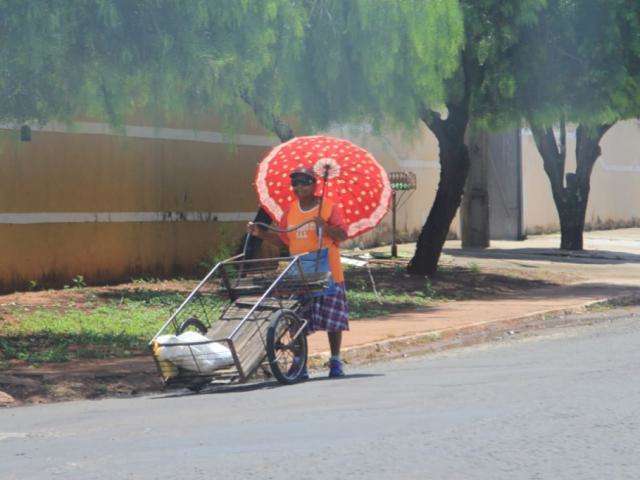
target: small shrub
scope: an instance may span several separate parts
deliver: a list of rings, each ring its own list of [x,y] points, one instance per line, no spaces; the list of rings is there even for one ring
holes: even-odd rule
[[[237,239],[232,229],[225,225],[221,225],[219,229],[219,242],[215,250],[210,250],[206,256],[197,264],[203,269],[208,271],[221,261],[226,259],[234,255],[237,242]]]
[[[437,295],[437,293],[429,279],[426,279],[423,288],[422,292],[426,298],[435,298]]]

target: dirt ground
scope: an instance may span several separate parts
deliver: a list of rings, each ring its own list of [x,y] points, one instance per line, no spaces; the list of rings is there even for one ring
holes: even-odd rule
[[[88,360],[31,365],[16,361],[5,363],[5,369],[0,371],[0,406],[10,406],[68,400],[124,396],[162,390],[162,383],[157,373],[155,365],[149,355],[139,355],[125,359]],[[534,288],[572,283],[578,279],[570,275],[523,269],[478,268],[472,265],[466,267],[443,265],[438,274],[429,280],[430,287],[435,292],[435,303],[465,299],[496,298]],[[23,292],[0,296],[0,322],[16,322],[10,311],[16,307],[24,307],[36,309],[59,309],[62,305],[75,304],[76,308],[82,308],[88,297],[95,303],[95,298],[113,299],[143,288],[148,291],[188,293],[196,284],[196,280],[168,280],[146,283],[142,288],[139,282],[105,287],[89,287],[73,289]],[[424,290],[426,279],[405,274],[406,260],[373,260],[372,269],[378,290],[392,291],[396,294],[410,294]],[[347,271],[347,287],[360,288],[368,283],[368,273],[361,268]],[[377,355],[384,357],[387,353],[382,349]],[[351,362],[365,361],[354,357]]]

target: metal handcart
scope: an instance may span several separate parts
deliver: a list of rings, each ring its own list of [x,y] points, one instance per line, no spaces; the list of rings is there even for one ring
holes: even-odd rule
[[[196,392],[208,384],[239,383],[246,382],[261,366],[266,374],[272,374],[282,384],[295,383],[306,367],[307,355],[307,341],[305,331],[308,322],[300,314],[314,297],[324,292],[332,284],[331,275],[326,266],[318,268],[321,259],[326,260],[326,249],[295,256],[246,260],[246,241],[245,252],[216,264],[164,324],[149,344],[160,375],[167,387],[186,387]],[[212,362],[212,346],[227,351],[226,361],[219,364]],[[197,332],[197,341],[180,341],[186,332]]]

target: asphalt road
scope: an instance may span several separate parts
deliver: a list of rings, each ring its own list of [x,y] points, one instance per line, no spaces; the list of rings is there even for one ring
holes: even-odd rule
[[[555,329],[532,338],[518,339],[518,335],[501,342],[422,357],[352,369],[353,375],[343,380],[316,380],[290,387],[271,386],[227,392],[76,402],[0,410],[0,479],[221,479],[272,478],[329,479],[632,479],[640,478],[640,349],[640,324],[636,313],[587,327]]]

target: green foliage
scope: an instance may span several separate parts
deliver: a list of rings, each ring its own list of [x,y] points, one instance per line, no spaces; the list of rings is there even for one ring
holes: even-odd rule
[[[513,107],[516,91],[516,77],[518,65],[513,62],[514,53],[521,44],[524,36],[538,20],[539,11],[547,4],[546,0],[520,0],[505,2],[498,0],[462,0],[465,18],[465,56],[461,64],[461,75],[457,77],[457,83],[451,84],[449,100],[457,102],[465,89],[469,96],[471,117],[477,127],[504,127],[519,123],[522,116],[522,112],[515,112]]]
[[[370,120],[377,125],[383,120],[414,126],[421,102],[442,104],[447,78],[456,70],[463,37],[462,13],[456,0],[400,0],[394,1],[360,0],[191,0],[104,0],[32,2],[0,1],[0,88],[4,101],[0,108],[0,122],[45,122],[54,118],[69,121],[82,114],[105,119],[118,126],[128,114],[141,112],[157,118],[215,114],[225,120],[224,128],[231,132],[251,107],[265,127],[281,116],[296,116],[307,130],[339,120]]]
[[[434,299],[438,297],[438,293],[434,288],[430,280],[426,278],[423,288],[422,293],[424,297],[430,298],[434,298]]]
[[[423,292],[410,294],[406,293],[398,293],[391,291],[380,291],[380,301],[373,291],[347,290],[347,297],[349,305],[349,314],[351,319],[369,318],[418,307],[422,307],[430,305],[433,301],[432,297]]]
[[[549,0],[539,16],[539,21],[528,30],[525,38],[515,55],[518,101],[514,108],[524,112],[533,125],[550,126],[561,120],[588,125],[611,124],[618,120],[640,116],[640,2],[626,0]]]
[[[0,90],[3,100],[0,110],[0,122],[45,122],[52,119],[69,120],[83,114],[106,118],[114,125],[121,124],[125,115],[143,111],[158,117],[216,113],[232,126],[247,110],[239,94],[243,91],[253,91],[256,78],[275,64],[275,44],[281,46],[301,34],[304,17],[297,2],[282,0],[241,1],[231,0],[191,0],[187,2],[176,0],[88,0],[77,2],[54,0],[47,2],[17,2],[6,0],[0,2]]]
[[[80,306],[69,304],[63,309],[34,309],[20,308],[11,312],[17,321],[0,325],[0,360],[17,359],[35,363],[52,361],[59,362],[77,358],[99,358],[127,356],[144,352],[150,339],[173,311],[184,299],[185,294],[173,292],[162,292],[147,290],[138,290],[123,293],[121,298],[96,305],[85,302]],[[213,314],[217,314],[222,303],[218,298],[206,297],[200,301]]]
[[[480,268],[478,264],[474,262],[470,262],[468,266],[469,270],[472,274],[476,275],[480,273]]]
[[[636,115],[640,92],[638,77],[640,50],[638,1],[630,0],[571,1],[567,0],[429,0],[243,0],[104,0],[29,2],[0,1],[0,122],[45,122],[54,118],[69,121],[81,115],[104,117],[117,126],[130,113],[141,112],[158,117],[217,113],[231,132],[251,106],[267,127],[275,117],[296,116],[307,131],[337,121],[368,120],[378,127],[382,122],[413,127],[423,105],[438,110],[469,93],[472,116],[490,125],[517,123],[525,110],[533,114],[537,122],[549,123],[563,115],[569,120],[588,117],[596,124]],[[467,71],[459,52],[468,61],[473,68]]]
[[[593,167],[600,154],[600,140],[616,121],[640,116],[640,2],[624,0],[550,0],[539,16],[539,21],[528,30],[513,57],[516,75],[516,101],[511,103],[512,116],[524,116],[528,121],[547,173],[562,228],[561,248],[571,250],[583,249],[583,233],[589,190],[589,181]],[[566,173],[566,123],[576,123],[576,172]],[[560,133],[557,139],[552,128],[557,125]]]
[[[335,121],[369,121],[378,128],[382,123],[414,127],[419,117],[418,112],[423,102],[442,105],[448,79],[457,68],[459,51],[463,37],[462,13],[456,1],[446,0],[419,1],[415,0],[382,1],[368,0],[328,0],[308,2],[309,20],[304,39],[304,47],[294,84],[293,96],[299,98],[304,123],[313,127],[324,126]]]
[[[218,263],[235,255],[241,237],[238,236],[237,229],[232,228],[224,224],[220,224],[217,231],[218,234],[216,243],[213,249],[209,251],[205,258],[199,262],[199,266],[207,271],[214,267]]]

